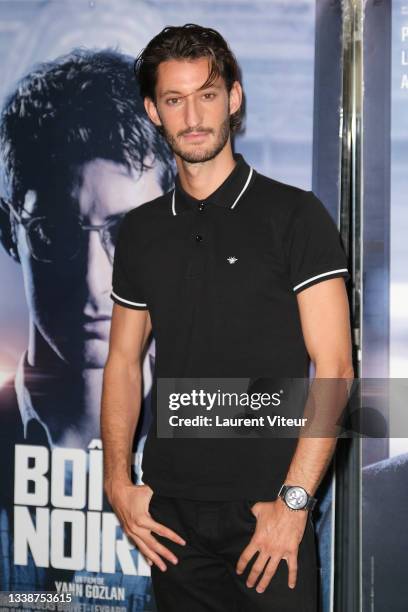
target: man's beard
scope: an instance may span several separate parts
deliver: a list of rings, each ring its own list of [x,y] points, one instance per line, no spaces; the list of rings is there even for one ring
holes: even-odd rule
[[[230,135],[230,118],[228,115],[220,127],[218,137],[214,145],[210,148],[189,151],[185,151],[179,146],[177,138],[171,135],[162,124],[160,132],[161,131],[166,140],[173,152],[186,162],[191,163],[199,163],[208,161],[216,157],[224,147],[227,142]],[[181,134],[187,134],[190,132],[209,132],[207,131],[214,132],[214,130],[198,129],[192,129],[188,131],[185,131]]]

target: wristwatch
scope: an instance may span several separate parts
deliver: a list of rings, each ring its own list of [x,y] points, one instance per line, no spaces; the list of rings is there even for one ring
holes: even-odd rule
[[[312,510],[317,502],[317,498],[310,495],[307,492],[303,487],[283,484],[280,489],[278,493],[278,497],[282,499],[291,510]]]

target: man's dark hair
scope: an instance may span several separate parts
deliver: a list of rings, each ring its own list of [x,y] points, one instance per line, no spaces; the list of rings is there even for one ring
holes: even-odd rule
[[[123,164],[140,172],[158,163],[162,190],[168,191],[173,184],[175,173],[173,156],[167,144],[148,119],[138,89],[133,69],[134,59],[114,49],[95,50],[79,48],[53,61],[39,64],[18,82],[13,92],[7,98],[0,117],[0,143],[4,166],[5,181],[17,206],[27,189],[43,185],[73,166],[98,158],[103,158]]]
[[[190,60],[207,57],[210,63],[210,72],[207,80],[201,88],[207,87],[220,75],[223,79],[229,93],[235,80],[241,83],[241,75],[239,66],[235,56],[220,33],[213,29],[190,23],[180,26],[167,26],[149,42],[136,59],[135,66],[135,72],[138,78],[140,90],[142,98],[148,97],[156,102],[155,90],[157,81],[157,73],[160,63],[174,59],[186,59]],[[238,132],[241,127],[244,109],[244,102],[240,109],[230,116],[230,127],[232,132]]]

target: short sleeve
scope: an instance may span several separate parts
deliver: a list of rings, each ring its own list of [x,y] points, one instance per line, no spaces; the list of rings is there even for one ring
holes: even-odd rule
[[[316,197],[312,191],[306,191],[304,195],[303,201],[299,203],[286,234],[285,246],[288,260],[288,264],[291,287],[296,294],[305,289],[319,282],[338,277],[344,277],[346,283],[350,276],[347,267],[347,258],[342,246],[340,234],[336,225],[330,214],[321,201]]]
[[[133,265],[130,270],[130,250],[133,261],[135,261],[134,245],[139,242],[135,239],[130,242],[129,231],[129,220],[126,215],[122,221],[119,230],[114,255],[112,279],[112,290],[110,296],[113,301],[119,305],[133,309],[147,309],[147,304],[144,298],[140,284],[140,279],[137,278],[137,266]]]

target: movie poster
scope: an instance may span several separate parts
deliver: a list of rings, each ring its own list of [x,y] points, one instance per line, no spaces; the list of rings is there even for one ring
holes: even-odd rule
[[[322,195],[314,184],[313,140],[316,118],[315,57],[316,9],[314,0],[295,0],[291,3],[205,0],[193,3],[180,0],[33,0],[29,2],[0,2],[1,205],[0,218],[2,292],[0,298],[0,442],[1,464],[0,517],[0,590],[26,592],[44,590],[73,595],[71,610],[140,611],[155,610],[148,565],[125,534],[105,498],[99,421],[103,368],[107,356],[112,305],[110,298],[113,255],[118,228],[124,213],[172,188],[175,168],[169,151],[146,117],[133,74],[133,60],[146,43],[166,25],[193,22],[216,28],[227,38],[241,65],[246,99],[246,129],[234,145],[261,173]],[[155,360],[154,336],[148,347],[143,365],[143,408],[134,443],[133,469],[135,484],[143,480],[140,465],[144,442],[151,420],[149,399]],[[326,486],[316,518],[321,553],[323,609],[330,610],[331,534],[330,485]],[[332,185],[332,197],[323,201],[335,215],[338,186]],[[327,136],[337,165],[337,130]],[[337,106],[330,109],[336,126],[339,120]],[[324,176],[316,182],[324,190]]]
[[[406,414],[406,393],[396,391],[406,389],[408,366],[408,318],[406,305],[408,296],[407,248],[406,231],[408,217],[406,203],[408,184],[407,164],[408,156],[408,4],[402,0],[367,4],[365,21],[369,23],[370,40],[367,46],[365,77],[369,91],[366,131],[377,139],[377,144],[367,156],[364,168],[367,186],[366,202],[368,235],[376,238],[374,250],[367,244],[366,284],[367,288],[365,377],[388,380],[389,395],[385,401],[372,396],[370,404],[384,420],[383,434],[363,441],[362,508],[363,612],[381,612],[386,609],[396,612],[405,612],[408,605],[408,583],[406,579],[406,553],[408,545],[408,527],[406,518],[408,507],[408,427],[400,418]],[[378,95],[371,95],[372,86]]]

